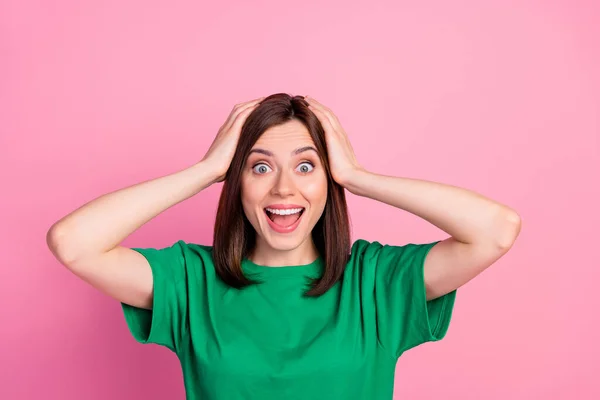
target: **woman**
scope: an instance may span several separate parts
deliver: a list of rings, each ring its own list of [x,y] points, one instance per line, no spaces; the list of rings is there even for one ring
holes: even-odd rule
[[[203,159],[192,167],[99,197],[58,221],[48,232],[48,245],[59,261],[88,283],[121,302],[128,326],[137,342],[164,345],[176,353],[181,363],[188,399],[372,399],[392,399],[396,360],[403,352],[424,342],[442,340],[448,328],[457,288],[478,275],[510,249],[520,230],[520,218],[514,210],[465,189],[432,182],[379,175],[363,169],[357,161],[348,138],[333,112],[312,98],[277,94],[236,105]],[[181,241],[163,249],[127,248],[118,245],[130,234],[163,211],[220,181],[224,182],[216,218],[213,247]],[[351,244],[344,189],[418,215],[451,235],[447,239],[426,244],[385,245],[360,239]]]

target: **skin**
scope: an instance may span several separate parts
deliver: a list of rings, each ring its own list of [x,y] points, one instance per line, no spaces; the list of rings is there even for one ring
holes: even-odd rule
[[[133,306],[151,309],[153,296],[153,275],[147,260],[139,253],[119,244],[129,235],[167,209],[197,194],[214,183],[223,180],[233,157],[244,121],[260,102],[263,97],[236,105],[218,133],[208,152],[200,162],[182,170],[102,195],[71,212],[52,225],[46,235],[47,244],[57,259],[75,274],[96,288],[119,301]],[[454,290],[484,271],[512,247],[521,229],[521,221],[517,211],[474,192],[446,184],[402,177],[386,176],[367,171],[358,164],[347,136],[338,119],[332,111],[314,99],[306,97],[311,109],[323,125],[328,149],[327,155],[333,179],[353,194],[370,198],[416,215],[433,224],[451,236],[431,249],[426,258],[424,268],[427,299],[433,299]],[[314,158],[315,171],[305,176],[298,175],[295,170],[301,159],[292,160],[289,152],[311,141],[296,124],[266,132],[257,144],[270,148],[275,155],[269,161],[273,172],[259,177],[248,174],[244,178],[244,209],[259,235],[258,245],[251,260],[264,265],[297,265],[312,262],[317,255],[309,233],[323,211],[327,190],[318,158]],[[310,214],[296,232],[287,238],[276,237],[259,217],[262,207],[282,199],[305,206]],[[311,157],[308,151],[301,156]]]
[[[245,214],[257,233],[257,241],[254,251],[249,258],[257,264],[268,266],[303,265],[313,262],[319,255],[311,236],[312,230],[324,211],[327,198],[327,177],[313,142],[306,127],[299,121],[293,120],[284,124],[271,128],[263,133],[253,147],[246,162],[242,176],[242,203]],[[279,233],[270,228],[263,208],[274,204],[295,204],[305,208],[299,226],[291,233]],[[313,148],[298,154],[294,154],[294,150],[308,147]],[[272,155],[256,152],[264,149]]]
[[[105,294],[123,303],[140,308],[151,309],[153,305],[153,274],[147,259],[138,252],[120,244],[132,233],[164,211],[199,193],[213,184],[224,179],[236,149],[241,129],[247,117],[265,97],[261,97],[247,102],[236,104],[217,134],[211,146],[201,161],[179,171],[142,182],[104,194],[84,204],[55,222],[46,233],[47,245],[57,260],[77,276]]]
[[[447,233],[451,236],[435,245],[428,254],[424,263],[424,274],[427,300],[431,300],[455,290],[481,273],[509,251],[520,233],[521,219],[516,211],[507,206],[469,190],[441,183],[402,177],[387,176],[367,171],[358,162],[346,133],[336,115],[328,108],[316,100],[307,96],[308,107],[317,117],[324,128],[328,151],[327,155],[333,179],[351,193],[382,202],[420,217]],[[310,232],[323,211],[326,197],[326,186],[324,173],[312,173],[309,178],[302,177],[296,171],[300,159],[293,159],[290,154],[294,149],[312,143],[308,134],[299,123],[292,123],[267,131],[254,147],[265,147],[274,153],[269,162],[273,164],[264,176],[253,175],[251,169],[257,159],[251,157],[249,165],[245,170],[243,184],[243,200],[245,213],[258,233],[258,243],[251,257],[256,263],[273,266],[305,264],[315,259],[316,251],[310,237]],[[271,203],[295,203],[306,207],[309,214],[294,233],[286,235],[278,235],[268,227],[262,209]]]
[[[421,217],[447,233],[451,236],[435,245],[427,255],[424,265],[424,273],[427,299],[431,300],[453,291],[478,275],[509,251],[519,234],[521,227],[521,219],[515,210],[472,191],[441,183],[402,177],[386,176],[367,171],[358,164],[347,136],[338,119],[332,111],[314,99],[306,97],[309,107],[319,119],[325,131],[329,160],[333,177],[339,184],[352,193],[379,201]]]

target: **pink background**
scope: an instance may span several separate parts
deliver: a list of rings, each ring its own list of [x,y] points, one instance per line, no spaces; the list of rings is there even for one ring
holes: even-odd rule
[[[390,1],[283,2],[279,1],[226,2],[219,6],[190,1],[68,1],[54,2],[13,0],[0,4],[0,170],[3,193],[0,197],[2,260],[0,275],[0,399],[146,399],[185,398],[178,359],[165,348],[136,344],[126,328],[119,304],[86,284],[59,265],[46,247],[45,235],[52,222],[101,194],[187,167],[201,158],[235,103],[278,92],[313,96],[335,111],[348,133],[360,162],[373,172],[433,180],[469,188],[515,208],[523,219],[523,230],[514,248],[490,269],[459,290],[453,321],[446,339],[408,351],[397,364],[395,399],[600,399],[599,370],[598,230],[599,214],[600,8],[592,1],[518,2],[488,1],[430,2],[420,5]],[[210,245],[219,184],[163,213],[123,242],[128,246],[162,247],[181,239]],[[370,200],[349,195],[354,237],[396,244],[433,241],[447,235],[413,215]]]

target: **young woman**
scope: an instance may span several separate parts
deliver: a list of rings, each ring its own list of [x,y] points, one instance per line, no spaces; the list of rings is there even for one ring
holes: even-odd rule
[[[137,342],[163,345],[175,352],[181,363],[188,399],[270,399],[391,400],[396,362],[405,351],[423,343],[442,339],[448,329],[457,289],[486,269],[510,249],[520,231],[520,218],[513,209],[465,189],[427,181],[381,175],[365,170],[358,162],[343,128],[333,112],[312,98],[277,94],[236,105],[203,159],[187,169],[103,195],[62,218],[49,229],[46,241],[56,258],[76,275],[121,303],[128,326]],[[121,247],[120,243],[135,230],[170,207],[223,180],[212,246],[179,241],[163,249]],[[385,245],[360,239],[351,243],[344,189],[420,216],[449,234],[449,238],[425,244]]]

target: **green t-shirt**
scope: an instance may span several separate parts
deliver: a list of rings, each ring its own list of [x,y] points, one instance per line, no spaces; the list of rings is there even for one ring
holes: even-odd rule
[[[154,280],[153,310],[146,310],[121,303],[128,328],[137,341],[165,346],[177,354],[181,364],[187,397],[191,400],[243,399],[278,400],[285,399],[338,400],[392,400],[396,361],[403,352],[423,343],[443,339],[448,328],[457,291],[426,302],[423,269],[425,256],[435,243],[392,246],[359,239],[353,243],[351,255],[343,276],[328,292],[317,298],[301,297],[308,287],[306,277],[320,277],[324,263],[321,257],[311,264],[297,266],[265,267],[244,259],[241,267],[248,276],[265,282],[242,289],[231,288],[218,278],[212,260],[212,247],[180,241],[164,249],[134,248],[150,262]]]

